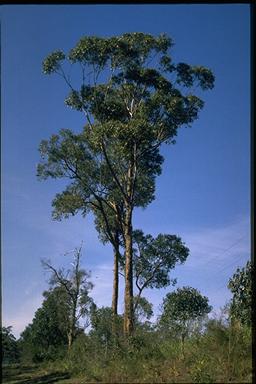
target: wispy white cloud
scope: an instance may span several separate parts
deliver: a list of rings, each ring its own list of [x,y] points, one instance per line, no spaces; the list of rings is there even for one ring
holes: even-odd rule
[[[197,232],[190,232],[182,234],[182,238],[186,243],[190,250],[190,255],[182,268],[194,274],[205,276],[208,281],[212,280],[216,282],[223,278],[230,275],[234,269],[239,266],[243,266],[250,257],[250,223],[248,219],[241,219],[228,226],[218,228],[202,230]]]
[[[250,248],[250,224],[249,220],[244,218],[224,227],[216,228],[204,229],[194,232],[185,232],[182,236],[189,247],[193,255],[197,254],[197,258],[192,262],[203,263],[207,260],[209,260],[213,257],[220,261],[229,258],[230,253],[235,254],[239,254],[244,253],[248,255]]]

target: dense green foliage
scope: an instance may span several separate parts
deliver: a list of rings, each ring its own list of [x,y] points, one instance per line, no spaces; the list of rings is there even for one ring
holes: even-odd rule
[[[19,346],[15,337],[12,333],[12,328],[13,327],[10,326],[6,327],[1,327],[1,344],[2,350],[1,355],[3,364],[4,363],[10,363],[17,362],[19,359],[20,355]]]
[[[68,331],[68,319],[69,307],[68,303],[69,299],[66,293],[62,288],[56,287],[55,289],[43,292],[44,300],[41,307],[35,313],[32,323],[27,326],[21,335],[21,345],[23,353],[23,359],[27,360],[31,360],[35,362],[42,361],[46,359],[55,359],[59,354],[63,355],[63,349],[67,347],[68,343],[67,333]]]
[[[194,288],[190,287],[182,287],[184,288],[179,288],[175,291],[167,294],[163,301],[163,312],[160,319],[160,323],[165,325],[168,327],[177,326],[183,328],[187,328],[190,321],[196,320],[201,318],[210,312],[212,308],[208,303],[208,298],[201,295],[199,291]]]
[[[41,178],[66,176],[71,178],[72,182],[65,192],[57,195],[54,201],[54,217],[58,218],[75,213],[80,208],[84,214],[93,201],[93,207],[103,215],[104,208],[113,209],[108,202],[115,202],[122,211],[130,188],[125,178],[132,161],[136,167],[136,171],[132,194],[133,205],[146,206],[154,197],[154,177],[160,173],[162,160],[158,149],[161,143],[166,142],[173,143],[179,126],[193,123],[203,105],[202,100],[189,92],[186,96],[183,91],[197,85],[203,89],[212,89],[214,82],[214,77],[210,70],[201,66],[192,66],[183,63],[173,64],[169,51],[173,45],[172,40],[164,35],[157,37],[141,33],[128,33],[121,36],[109,38],[83,37],[67,55],[60,51],[53,52],[43,61],[43,71],[47,74],[57,73],[62,76],[70,89],[70,93],[66,100],[66,104],[74,109],[85,113],[86,126],[82,134],[76,134],[68,130],[62,130],[59,135],[53,135],[49,141],[42,141],[40,148],[43,162],[38,166],[38,173]],[[81,74],[81,88],[75,89],[65,71],[69,63]],[[105,207],[98,207],[105,202]]]
[[[61,378],[73,377],[66,383],[97,382],[120,383],[185,383],[226,383],[230,382],[243,383],[252,382],[252,369],[251,330],[247,327],[234,328],[227,322],[221,319],[212,319],[206,323],[205,332],[192,334],[185,341],[184,355],[180,350],[180,342],[171,335],[167,335],[153,329],[138,329],[129,343],[120,336],[116,341],[105,338],[104,321],[100,327],[97,323],[89,335],[82,333],[76,338],[69,352],[64,358],[42,363],[38,366],[32,365],[29,372],[36,376],[39,372],[43,382],[51,382],[52,379],[62,383]],[[16,366],[16,371],[27,372],[28,367]],[[108,309],[110,321],[112,310]],[[19,381],[24,382],[24,373]],[[103,318],[107,312],[102,310]]]
[[[232,291],[233,296],[230,309],[232,318],[239,320],[243,324],[252,325],[252,265],[249,260],[244,268],[238,268],[232,277],[229,281],[228,288]]]
[[[156,383],[175,383],[184,382],[195,383],[252,382],[252,340],[251,329],[247,323],[233,323],[232,314],[226,306],[225,316],[208,319],[206,315],[210,310],[207,297],[201,295],[199,291],[190,287],[183,287],[166,295],[163,301],[162,312],[157,322],[150,323],[148,319],[153,315],[153,307],[145,298],[140,297],[135,313],[135,329],[131,337],[124,337],[122,326],[123,316],[119,315],[115,317],[115,333],[112,327],[112,311],[110,307],[97,307],[94,303],[90,307],[90,328],[86,334],[78,325],[76,329],[76,336],[69,350],[67,349],[68,339],[68,316],[69,310],[67,294],[63,287],[55,287],[44,293],[45,299],[41,307],[36,312],[32,323],[25,330],[18,341],[22,362],[36,362],[41,364],[31,369],[38,372],[44,372],[45,378],[71,377],[69,383],[90,382],[105,382],[114,383],[127,382],[141,383],[145,382]],[[6,334],[10,335],[10,326]],[[185,337],[180,341],[185,330]],[[19,372],[22,373],[22,365]],[[13,340],[12,336],[8,337]]]
[[[176,338],[180,338],[181,342],[182,354],[184,354],[184,346],[185,338],[192,334],[200,331],[202,326],[202,322],[206,315],[211,311],[212,307],[208,303],[208,298],[201,295],[199,291],[191,287],[182,287],[173,292],[167,294],[163,301],[162,307],[163,311],[159,320],[159,326],[165,334],[171,333]]]
[[[163,333],[152,328],[138,328],[129,342],[121,337],[115,342],[107,342],[103,338],[101,342],[93,336],[82,335],[74,342],[70,354],[60,367],[66,366],[68,371],[86,381],[116,383],[124,382],[135,383],[177,383],[181,382],[194,383],[222,383],[233,382],[246,383],[251,382],[252,362],[251,339],[251,332],[249,328],[232,328],[229,323],[220,318],[209,320],[203,333],[191,332],[184,342],[184,354],[180,348],[180,341],[172,334]]]

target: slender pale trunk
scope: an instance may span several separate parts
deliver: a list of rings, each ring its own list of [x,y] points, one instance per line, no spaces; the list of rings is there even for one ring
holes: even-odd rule
[[[125,240],[125,295],[124,300],[125,304],[124,319],[124,335],[129,336],[132,334],[134,325],[133,304],[133,280],[132,249],[132,225],[131,221],[132,217],[132,209],[128,206],[126,209],[126,216],[124,232]]]

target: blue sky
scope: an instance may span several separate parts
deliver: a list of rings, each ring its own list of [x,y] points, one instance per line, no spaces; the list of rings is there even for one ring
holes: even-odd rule
[[[63,127],[79,131],[84,123],[82,115],[65,107],[64,98],[68,92],[60,78],[43,76],[41,64],[46,55],[57,48],[68,52],[83,35],[109,36],[138,31],[157,35],[163,32],[174,38],[173,61],[207,66],[212,69],[216,77],[215,89],[203,94],[205,106],[198,119],[191,128],[180,128],[176,146],[166,146],[161,150],[165,158],[162,175],[157,179],[156,200],[145,210],[136,210],[134,219],[135,227],[143,229],[145,233],[156,235],[161,232],[180,235],[191,251],[187,263],[173,270],[173,276],[178,278],[178,286],[189,285],[197,288],[207,296],[216,311],[231,297],[225,285],[237,266],[242,266],[250,257],[250,5],[171,5],[59,5],[55,6],[43,5],[1,6],[2,38],[2,250],[3,324],[12,325],[16,337],[32,319],[34,312],[42,302],[42,291],[47,288],[47,277],[40,264],[40,258],[49,257],[55,265],[68,265],[71,259],[63,254],[84,242],[84,266],[92,272],[92,278],[96,285],[92,294],[98,305],[111,305],[112,252],[110,247],[101,245],[94,230],[92,216],[82,220],[80,216],[61,222],[54,222],[51,218],[51,202],[55,194],[63,189],[63,183],[54,181],[39,182],[36,178],[36,165],[39,161],[38,143]],[[156,313],[164,295],[172,288],[163,290],[147,291],[146,295],[154,304]],[[122,293],[119,307],[122,311]]]

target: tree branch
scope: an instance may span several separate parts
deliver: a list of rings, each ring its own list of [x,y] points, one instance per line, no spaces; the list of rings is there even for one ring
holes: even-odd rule
[[[127,195],[123,189],[123,188],[115,172],[114,171],[107,154],[106,147],[103,139],[101,142],[101,146],[106,162],[113,177],[117,185],[125,199],[126,201],[128,197]]]
[[[73,301],[73,295],[70,288],[65,280],[52,265],[47,262],[48,261],[42,260],[42,265],[47,269],[53,272],[53,273],[56,278],[58,283],[65,288],[66,291]]]

